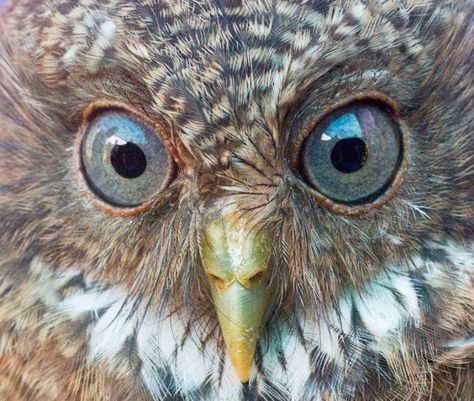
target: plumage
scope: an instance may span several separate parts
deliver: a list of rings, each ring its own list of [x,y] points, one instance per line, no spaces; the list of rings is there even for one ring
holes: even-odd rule
[[[252,401],[368,401],[409,400],[468,401],[474,399],[474,358],[473,137],[473,7],[470,1],[137,0],[62,0],[54,2],[15,0],[2,7],[0,21],[0,399],[15,401]],[[380,195],[357,203],[335,201],[309,185],[302,170],[302,151],[316,124],[348,106],[365,101],[391,115],[401,139],[398,169]],[[202,246],[209,222],[231,210],[249,231],[269,233],[267,282],[272,294],[256,348],[248,383],[241,384],[229,356],[229,340],[223,337]],[[93,191],[84,166],[84,145],[93,118],[104,109],[119,110],[157,132],[170,157],[166,184],[143,204],[119,207]]]

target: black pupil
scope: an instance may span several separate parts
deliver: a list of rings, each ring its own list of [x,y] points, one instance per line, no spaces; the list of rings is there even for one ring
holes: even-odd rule
[[[343,173],[352,173],[357,171],[362,168],[366,161],[368,153],[367,150],[367,146],[364,141],[358,138],[346,138],[338,141],[335,145],[331,153],[331,161],[334,167],[339,171]]]
[[[130,141],[123,145],[114,145],[111,151],[110,161],[113,167],[117,173],[126,178],[136,178],[143,174],[146,168],[147,164],[146,156],[140,147]]]

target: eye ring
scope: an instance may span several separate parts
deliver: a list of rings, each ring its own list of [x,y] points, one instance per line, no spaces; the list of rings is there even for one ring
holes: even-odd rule
[[[147,116],[120,102],[105,100],[97,100],[87,106],[83,113],[82,123],[77,133],[74,143],[73,154],[75,171],[75,175],[79,183],[79,187],[81,191],[92,205],[98,209],[109,214],[120,217],[131,217],[147,211],[152,203],[156,195],[171,184],[177,173],[178,168],[183,168],[183,163],[178,155],[178,151],[167,135],[169,131],[161,121],[152,120]],[[153,197],[148,200],[136,205],[129,206],[123,205],[118,205],[103,199],[98,193],[90,181],[86,173],[82,153],[82,148],[84,139],[90,124],[96,116],[109,111],[118,111],[126,113],[153,128],[166,149],[168,158],[168,166],[165,178]]]
[[[302,128],[301,133],[291,147],[294,151],[288,157],[289,166],[291,171],[296,172],[298,184],[304,186],[304,189],[310,193],[319,206],[329,210],[334,213],[354,216],[362,214],[381,206],[394,196],[403,181],[404,176],[408,165],[408,139],[407,130],[402,121],[398,120],[399,112],[399,108],[395,101],[384,94],[377,92],[369,92],[350,97],[338,102],[326,110],[310,119]],[[356,102],[363,102],[376,104],[385,108],[389,113],[398,127],[400,138],[401,153],[398,167],[382,192],[365,202],[350,204],[334,200],[306,182],[305,174],[301,172],[301,158],[303,151],[304,143],[320,123],[331,114]]]

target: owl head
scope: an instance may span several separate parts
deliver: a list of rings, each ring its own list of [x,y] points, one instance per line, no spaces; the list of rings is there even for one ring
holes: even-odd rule
[[[275,336],[283,321],[306,342],[304,323],[344,314],[340,299],[346,294],[363,292],[374,279],[411,263],[413,255],[427,255],[433,244],[472,241],[473,196],[472,141],[473,116],[472,67],[472,8],[467,2],[247,1],[73,1],[41,2],[21,0],[11,2],[2,13],[0,47],[0,226],[2,255],[25,262],[39,259],[53,271],[76,269],[99,289],[119,288],[125,296],[121,309],[130,319],[160,321],[170,316],[183,323],[184,332],[195,331],[199,348],[215,341],[217,353],[230,361],[242,383],[256,376],[254,365],[267,351],[257,345]]]

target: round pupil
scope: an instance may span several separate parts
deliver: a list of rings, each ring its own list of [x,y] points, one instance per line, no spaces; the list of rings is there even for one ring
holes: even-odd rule
[[[140,147],[133,143],[129,142],[123,145],[114,145],[111,151],[110,161],[113,167],[117,173],[126,178],[135,178],[141,176],[146,169],[147,163],[146,156]]]
[[[331,153],[331,162],[336,169],[343,173],[352,173],[357,171],[362,168],[366,161],[368,155],[367,146],[364,141],[358,138],[346,138],[338,141],[335,145]]]

